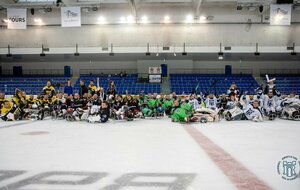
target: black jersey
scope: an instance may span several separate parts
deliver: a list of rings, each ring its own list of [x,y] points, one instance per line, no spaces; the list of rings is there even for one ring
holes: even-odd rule
[[[108,121],[110,114],[109,108],[100,108],[100,121],[103,123]]]
[[[113,109],[119,110],[124,104],[124,103],[125,102],[116,100],[113,104]]]
[[[78,108],[82,107],[83,103],[82,99],[74,99],[72,103],[72,107],[74,108]]]

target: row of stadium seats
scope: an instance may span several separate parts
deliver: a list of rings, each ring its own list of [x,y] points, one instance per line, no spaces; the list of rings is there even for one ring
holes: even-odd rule
[[[171,91],[174,91],[179,94],[186,93],[184,94],[191,93],[197,86],[197,93],[214,93],[221,94],[226,92],[231,84],[234,83],[238,86],[240,90],[247,91],[253,95],[254,91],[259,85],[251,75],[228,75],[230,76],[215,74],[171,74],[170,77]],[[101,75],[95,76],[85,75],[81,75],[74,86],[74,92],[79,91],[79,80],[84,80],[87,86],[90,80],[94,80],[96,85],[97,78],[99,77],[100,81],[100,86],[104,87],[105,91],[108,87],[109,80],[114,80],[117,92],[123,94],[127,91],[132,94],[137,94],[141,92],[148,93],[160,93],[160,84],[137,83],[137,74],[131,74],[122,77],[113,75]],[[5,92],[8,94],[12,94],[15,92],[15,88],[19,88],[25,90],[27,94],[36,94],[41,93],[42,89],[50,78],[53,82],[53,84],[59,83],[66,84],[69,78],[60,76],[31,76],[29,77],[0,77],[0,91]],[[272,75],[268,78],[276,78],[276,85],[278,90],[283,94],[288,94],[291,92],[300,93],[300,75],[293,76],[281,75]]]
[[[39,76],[33,77],[35,76],[30,76],[28,77],[1,77],[0,80],[0,90],[1,92],[5,92],[7,94],[14,94],[16,88],[19,88],[23,90],[28,94],[37,94],[41,93],[43,88],[49,80],[50,78],[53,83],[54,84],[58,83],[62,84],[66,84],[69,77],[55,76]]]
[[[160,88],[160,84],[139,83],[137,83],[138,75],[136,74],[132,74],[121,77],[119,76],[103,75],[97,75],[93,76],[81,75],[79,79],[76,82],[74,88],[75,91],[79,91],[80,87],[80,80],[83,80],[88,87],[90,80],[93,80],[96,86],[97,80],[98,77],[100,81],[100,86],[104,88],[105,92],[108,88],[109,80],[113,80],[115,84],[115,88],[117,92],[118,93],[125,94],[126,90],[131,94],[138,94],[142,92],[145,93],[160,93],[161,89]]]
[[[300,92],[300,75],[269,75],[269,79],[271,79],[276,78],[275,85],[276,83],[276,88],[283,94],[288,94],[292,92],[299,94]],[[261,76],[264,77],[264,76],[265,75]],[[266,79],[265,80],[266,82]]]
[[[241,91],[246,91],[251,94],[255,94],[255,89],[259,86],[256,80],[250,75],[231,75],[211,74],[171,74],[170,77],[171,87],[171,91],[174,91],[179,94],[186,93],[191,93],[195,89],[198,93],[202,92],[203,93],[212,93],[221,94],[226,93],[231,84],[235,83]]]

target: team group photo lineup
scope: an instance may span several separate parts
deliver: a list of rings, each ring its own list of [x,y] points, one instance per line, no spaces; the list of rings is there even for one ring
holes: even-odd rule
[[[300,0],[0,0],[0,190],[201,190],[300,190],[300,182]]]

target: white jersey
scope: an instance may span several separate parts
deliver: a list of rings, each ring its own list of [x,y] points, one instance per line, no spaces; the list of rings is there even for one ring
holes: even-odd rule
[[[264,103],[266,95],[262,94],[263,95],[257,96],[257,100],[259,100],[260,107],[264,107]]]
[[[249,100],[251,99],[247,99],[245,103],[247,104],[245,105],[252,104],[255,100],[256,99]]]
[[[298,98],[294,97],[290,98],[291,97],[286,97],[283,101],[283,102],[288,104],[293,103],[299,103],[300,101]]]
[[[208,98],[205,100],[206,108],[212,109],[216,109],[217,107],[217,105],[218,101],[216,97],[212,98],[213,99],[209,98]]]
[[[237,101],[228,101],[226,105],[227,110],[228,109],[232,109],[239,105],[239,102]]]
[[[63,104],[67,103],[66,102],[66,100],[63,96],[60,100],[59,98],[59,102]]]
[[[274,97],[269,98],[271,97],[267,96],[265,96],[264,101],[264,108],[266,109],[271,108],[275,108],[276,106],[276,102]]]
[[[246,108],[245,110],[244,108],[244,113],[248,120],[252,120],[257,117],[262,117],[262,113],[260,109],[261,108],[252,108],[254,107],[250,104],[248,104]]]
[[[191,99],[193,100],[189,100],[189,104],[191,105],[194,110],[201,108],[201,105],[200,107],[199,103],[197,99]]]

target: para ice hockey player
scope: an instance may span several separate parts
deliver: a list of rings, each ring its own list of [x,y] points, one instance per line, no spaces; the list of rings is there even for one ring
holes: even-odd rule
[[[117,109],[119,110],[113,109],[113,115],[114,119],[120,120],[124,120],[124,119],[128,121],[132,121],[135,116],[135,110],[138,103],[139,102],[137,102],[133,100],[131,95],[127,94],[125,99],[121,105],[121,101],[119,98],[116,102],[116,105],[122,106]],[[117,108],[119,106],[115,107]]]
[[[109,118],[110,114],[110,112],[109,103],[105,100],[103,101],[102,101],[100,109],[100,122],[103,123],[107,122]]]
[[[174,106],[171,112],[172,113],[171,120],[172,118],[172,122],[188,122],[188,117],[186,113],[185,109],[183,109],[180,105],[178,100],[174,100],[173,105],[174,103]]]
[[[281,104],[283,108],[282,112],[280,116],[280,118],[285,119],[294,120],[299,121],[300,119],[300,102],[299,98],[296,98],[295,93],[290,93],[290,95],[284,99],[281,103]]]
[[[92,123],[99,122],[103,123],[107,122],[110,116],[110,109],[109,104],[106,100],[102,101],[102,102],[100,107],[96,105],[93,105],[90,110],[90,113],[88,117],[88,122]]]
[[[233,93],[231,93],[228,101],[225,107],[226,109],[224,111],[225,118],[227,121],[238,120],[243,120],[244,118],[243,112],[242,108],[243,108],[242,104],[236,99],[236,95]]]
[[[186,111],[187,116],[190,118],[192,118],[193,114],[193,108],[191,104],[189,104],[189,100],[187,98],[183,98],[181,103],[180,106],[182,108]]]
[[[244,113],[245,115],[248,120],[251,120],[255,122],[261,122],[263,121],[263,117],[262,112],[259,106],[259,100],[254,100],[253,102],[248,104],[246,108],[244,109]]]
[[[172,113],[171,120],[172,118],[172,122],[192,122],[197,121],[197,118],[195,117],[191,117],[193,116],[191,112],[190,111],[191,105],[186,102],[182,102],[181,106],[178,100],[174,100],[173,105],[174,103],[174,106],[171,112]]]
[[[196,99],[195,94],[192,94],[189,99],[189,103],[192,107],[193,110],[196,110],[201,108],[201,107],[198,100]]]
[[[163,111],[161,105],[162,107],[162,101],[161,103],[160,99],[157,98],[157,94],[155,92],[150,100],[149,98],[148,105],[150,110],[151,109],[155,114],[155,116],[163,116]]]
[[[280,110],[281,108],[278,104],[277,106],[276,99],[273,94],[273,91],[269,91],[268,95],[266,97],[265,95],[264,102],[264,109],[267,117],[268,115],[269,119],[270,120],[274,120],[276,117],[276,110]]]
[[[158,98],[157,100],[157,94],[153,94],[152,98],[151,95],[148,95],[148,100],[145,99],[142,103],[141,107],[142,113],[142,114],[141,118],[150,117],[155,117],[159,116],[163,114],[162,104]]]
[[[13,106],[13,102],[9,102],[8,100],[4,100],[2,105],[1,112],[1,119],[5,121],[11,121],[16,120],[13,118],[15,118],[13,113],[14,109]]]
[[[171,111],[173,106],[173,102],[170,96],[171,95],[166,95],[165,99],[163,101],[163,105],[162,103],[163,111],[164,109],[166,115],[169,116],[171,116]]]
[[[49,98],[52,98],[53,97],[55,93],[55,89],[52,84],[51,81],[47,81],[47,83],[45,87],[44,85],[43,91],[45,95],[47,94]]]
[[[239,101],[237,100],[236,95],[237,94],[232,93],[230,94],[229,95],[229,99],[225,107],[227,110],[234,109],[232,108],[238,107],[242,108],[243,107]]]
[[[206,97],[205,102],[206,108],[208,108],[213,110],[217,110],[217,105],[219,101],[213,94],[209,94],[207,98]]]

